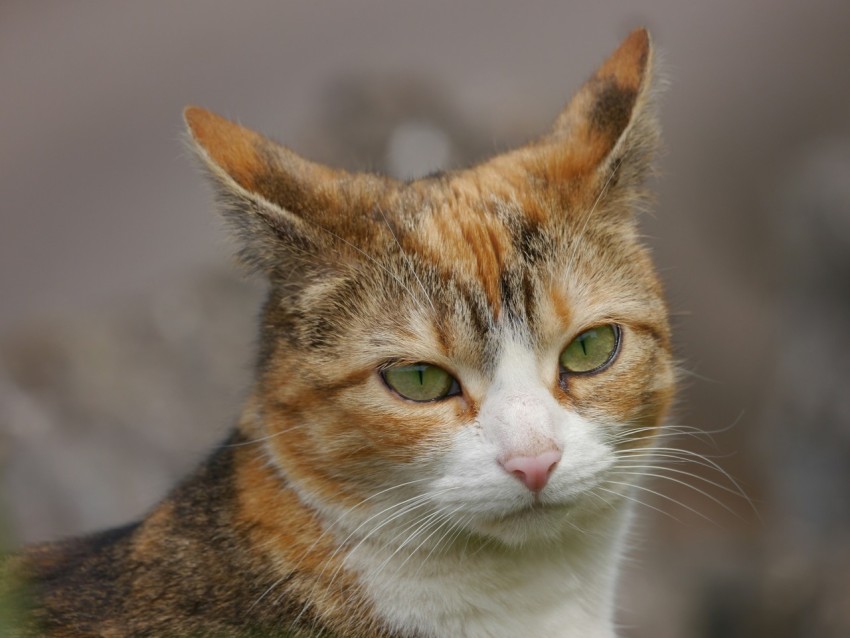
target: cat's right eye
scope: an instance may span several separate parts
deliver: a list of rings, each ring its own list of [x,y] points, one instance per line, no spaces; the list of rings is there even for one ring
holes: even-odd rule
[[[453,396],[460,393],[460,387],[457,381],[447,372],[437,366],[425,363],[418,363],[410,365],[393,366],[382,370],[381,375],[387,386],[393,390],[403,398],[418,402],[430,402]]]

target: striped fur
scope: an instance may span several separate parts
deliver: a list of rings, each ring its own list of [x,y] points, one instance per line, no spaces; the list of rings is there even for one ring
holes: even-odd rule
[[[666,305],[648,253],[638,240],[635,212],[645,204],[644,183],[658,139],[652,92],[652,51],[646,31],[634,31],[578,92],[547,135],[478,166],[407,182],[325,168],[210,112],[192,107],[184,113],[195,147],[216,184],[224,214],[240,239],[242,262],[269,278],[270,292],[263,310],[255,387],[234,435],[149,515],[137,525],[87,538],[28,548],[8,563],[7,571],[27,581],[34,601],[27,632],[52,636],[293,636],[494,637],[523,635],[612,636],[612,600],[620,543],[628,519],[627,489],[609,475],[618,449],[649,445],[671,402],[673,379]],[[379,374],[385,366],[423,361],[445,368],[461,383],[462,394],[441,401],[415,404],[392,393]],[[558,355],[576,335],[603,322],[621,326],[621,348],[612,365],[597,374],[561,376]],[[534,494],[500,465],[504,459],[556,448],[562,455],[545,488]]]

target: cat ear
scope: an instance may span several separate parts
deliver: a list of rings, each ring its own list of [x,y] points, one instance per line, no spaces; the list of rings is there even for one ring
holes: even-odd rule
[[[580,89],[557,119],[552,131],[544,140],[549,152],[547,169],[548,177],[565,179],[580,174],[595,173],[608,187],[617,184],[634,184],[641,181],[648,170],[659,139],[659,133],[652,97],[652,45],[648,32],[643,28],[632,32],[587,82]]]
[[[270,275],[279,274],[291,279],[293,271],[304,271],[305,256],[320,254],[327,247],[328,237],[315,222],[332,209],[334,186],[339,181],[341,172],[307,161],[288,149],[224,118],[198,107],[186,107],[184,116],[195,151],[209,171],[216,186],[224,217],[235,230],[241,244],[239,258],[250,268]]]

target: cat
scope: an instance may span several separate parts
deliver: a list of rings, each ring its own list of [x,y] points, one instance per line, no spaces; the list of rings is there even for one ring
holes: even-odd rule
[[[268,278],[269,295],[262,311],[255,383],[231,436],[140,522],[85,537],[27,547],[5,562],[6,575],[26,584],[27,615],[19,634],[59,637],[201,636],[376,637],[390,638],[547,636],[597,638],[614,637],[614,591],[629,515],[635,463],[648,455],[671,403],[675,384],[666,301],[647,249],[639,241],[636,214],[648,200],[645,183],[658,142],[651,39],[643,28],[632,33],[567,104],[548,135],[475,166],[404,182],[372,174],[354,174],[312,163],[266,138],[198,107],[184,111],[191,141],[216,186],[223,213],[239,240],[241,262]]]

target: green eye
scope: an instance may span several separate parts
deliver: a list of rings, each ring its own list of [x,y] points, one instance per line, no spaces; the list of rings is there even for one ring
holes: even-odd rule
[[[600,369],[607,365],[615,356],[619,346],[620,334],[619,328],[612,324],[606,324],[589,329],[577,336],[566,348],[560,356],[560,363],[563,369],[569,372],[578,373],[592,372]]]
[[[410,365],[391,367],[386,369],[381,373],[386,384],[401,396],[412,401],[423,402],[438,400],[459,393],[460,389],[456,380],[446,371],[436,366],[424,363],[417,363]]]

